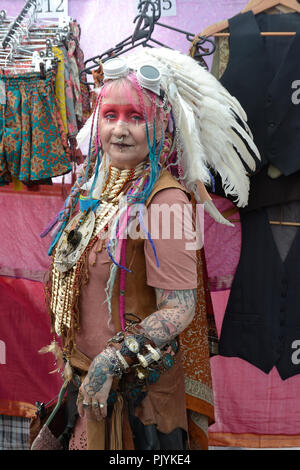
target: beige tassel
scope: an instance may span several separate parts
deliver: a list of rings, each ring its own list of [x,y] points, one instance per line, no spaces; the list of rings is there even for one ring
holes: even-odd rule
[[[70,382],[72,380],[73,372],[70,364],[68,360],[65,365],[64,371],[63,376],[64,374],[64,381],[66,382]]]
[[[62,350],[61,349],[56,341],[54,340],[51,344],[42,348],[38,351],[41,354],[45,354],[50,352],[55,355],[57,368],[49,373],[52,374],[59,371],[63,368],[64,363]]]

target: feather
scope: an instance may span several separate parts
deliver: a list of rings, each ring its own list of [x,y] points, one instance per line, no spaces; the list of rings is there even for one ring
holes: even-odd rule
[[[232,131],[232,139],[231,143],[235,146],[242,159],[251,171],[254,171],[256,167],[255,160],[254,160],[252,155],[245,144],[242,139],[239,139],[234,131]]]
[[[78,133],[76,137],[77,144],[77,148],[81,147],[82,145],[86,140],[86,139],[91,137],[92,127],[93,127],[93,135],[92,138],[94,138],[96,134],[97,128],[96,124],[97,122],[99,109],[96,106],[94,111],[83,126]],[[94,122],[94,126],[93,126],[93,122]]]
[[[79,148],[85,140],[89,137],[90,137],[92,127],[93,117],[93,113],[87,120],[85,124],[83,126],[78,133],[76,137],[77,144],[77,148]]]
[[[68,360],[65,365],[64,372],[63,371],[64,380],[65,382],[69,382],[71,381],[73,376],[73,372],[70,364]]]
[[[246,141],[250,148],[253,153],[256,157],[258,160],[260,157],[260,155],[256,146],[253,141],[241,126],[238,126],[234,121],[233,129],[236,130],[238,138],[239,136],[239,135]],[[232,134],[230,133],[230,129],[229,132],[231,136]]]
[[[51,353],[55,355],[57,368],[49,373],[52,374],[59,371],[63,368],[64,363],[62,350],[61,349],[58,344],[54,339],[51,344],[46,346],[37,351],[41,354]]]
[[[205,201],[204,206],[204,210],[217,222],[227,226],[234,227],[234,224],[233,224],[228,220],[222,216],[222,215],[218,210],[214,204],[213,201]]]
[[[181,110],[178,121],[176,125],[180,130],[180,134],[183,135],[183,141],[185,152],[183,156],[183,169],[187,179],[193,182],[195,181],[195,174],[192,173],[196,170],[197,179],[207,184],[211,181],[205,163],[205,157],[204,150],[200,141],[198,140],[196,135],[192,138],[196,127],[194,114],[190,106],[183,101],[178,93],[178,100],[180,104]],[[188,163],[192,160],[192,165]]]
[[[249,178],[245,164],[250,171],[254,171],[260,156],[247,122],[247,116],[239,101],[226,90],[217,79],[201,66],[192,58],[179,52],[165,48],[151,48],[133,52],[127,57],[128,65],[135,70],[145,63],[150,63],[159,68],[161,75],[161,86],[167,94],[173,113],[176,129],[179,135],[178,152],[183,172],[179,179],[189,191],[197,191],[197,181],[206,184],[210,183],[209,169],[213,168],[220,174],[225,194],[234,196],[238,205],[243,207],[247,204],[249,193]],[[216,215],[215,210],[210,210],[220,222],[220,217]]]

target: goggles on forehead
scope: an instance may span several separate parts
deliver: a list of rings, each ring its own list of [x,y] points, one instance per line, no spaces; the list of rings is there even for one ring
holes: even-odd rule
[[[162,93],[160,88],[161,80],[161,74],[157,67],[150,64],[145,64],[140,66],[136,73],[137,79],[140,86],[151,91],[157,95],[157,96],[162,97]],[[110,59],[103,64],[104,81],[111,79],[117,79],[126,76],[130,71],[130,69],[125,61],[121,58],[117,57],[117,58]]]

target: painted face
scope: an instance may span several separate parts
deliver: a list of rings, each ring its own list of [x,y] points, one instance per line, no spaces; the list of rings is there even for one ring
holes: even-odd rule
[[[103,149],[110,157],[112,165],[120,169],[129,169],[134,167],[141,162],[145,160],[149,152],[146,135],[146,126],[143,113],[140,107],[138,97],[136,90],[132,86],[130,91],[131,97],[127,97],[123,90],[116,87],[111,88],[107,96],[103,98],[100,110],[100,135]],[[150,139],[152,139],[152,133],[150,133]]]

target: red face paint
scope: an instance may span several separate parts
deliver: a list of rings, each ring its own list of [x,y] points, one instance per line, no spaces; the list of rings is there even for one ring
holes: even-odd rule
[[[121,169],[132,168],[144,160],[145,160],[149,152],[146,135],[146,128],[143,114],[138,104],[138,99],[137,92],[132,88],[130,96],[124,95],[124,91],[117,87],[109,90],[109,93],[103,98],[100,109],[99,132],[100,137],[104,151],[109,155],[112,165]]]
[[[142,112],[139,108],[134,106],[131,104],[122,104],[110,103],[106,103],[101,106],[101,115],[102,119],[105,119],[109,121],[114,124],[120,121],[124,123],[137,125],[145,122]]]

